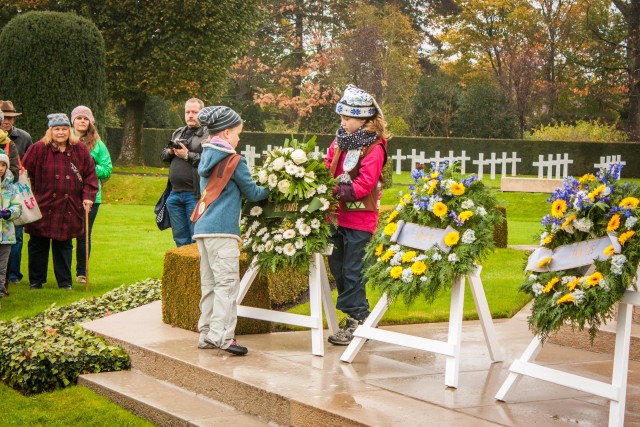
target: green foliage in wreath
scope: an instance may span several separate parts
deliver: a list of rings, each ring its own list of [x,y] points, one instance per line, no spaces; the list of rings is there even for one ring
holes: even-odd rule
[[[582,331],[587,325],[592,341],[601,326],[613,317],[615,304],[621,300],[626,289],[632,286],[640,258],[640,240],[637,235],[640,192],[639,186],[619,181],[621,165],[613,165],[607,170],[600,170],[596,175],[588,174],[578,179],[570,177],[565,179],[562,187],[557,189],[548,200],[552,211],[541,220],[544,230],[540,236],[540,247],[558,251],[561,246],[605,237],[613,243],[600,254],[594,254],[594,265],[553,272],[554,255],[541,258],[531,269],[536,270],[539,274],[530,273],[521,285],[521,290],[530,294],[533,298],[532,314],[529,318],[529,328],[544,341],[565,323]]]
[[[315,253],[323,253],[327,250],[331,233],[327,218],[337,205],[337,200],[333,194],[335,181],[331,176],[323,161],[321,153],[315,150],[316,145],[315,136],[305,142],[300,142],[293,138],[285,140],[283,147],[276,147],[269,152],[262,166],[255,169],[254,173],[257,181],[268,188],[270,192],[267,201],[246,204],[243,211],[244,215],[241,221],[243,232],[243,251],[251,258],[256,259],[260,274],[285,268],[291,268],[297,271],[307,271],[311,258]]]
[[[383,217],[373,238],[366,250],[366,258],[371,264],[364,273],[369,282],[378,287],[392,300],[401,294],[406,302],[412,302],[420,293],[429,301],[433,301],[442,289],[450,287],[454,277],[469,274],[480,260],[494,249],[493,227],[503,219],[496,207],[496,200],[475,174],[461,180],[455,178],[455,168],[444,163],[428,172],[416,169],[411,173],[415,183],[409,193],[402,195],[396,208]],[[391,242],[391,237],[397,229],[400,220],[434,228],[445,229],[450,226],[453,230],[444,236],[444,244],[449,249],[448,253],[435,244],[426,252]]]

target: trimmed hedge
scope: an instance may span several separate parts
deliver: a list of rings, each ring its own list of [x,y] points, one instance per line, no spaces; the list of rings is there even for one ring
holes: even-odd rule
[[[422,151],[428,156],[434,156],[437,150],[443,156],[452,151],[454,156],[460,156],[463,149],[470,158],[466,163],[467,173],[476,172],[478,167],[471,162],[477,159],[479,153],[484,153],[485,160],[493,151],[499,158],[504,151],[510,157],[514,151],[521,160],[516,166],[517,175],[537,175],[537,170],[532,163],[538,160],[538,155],[544,155],[546,159],[549,154],[557,155],[567,153],[573,162],[569,167],[569,174],[577,176],[594,170],[593,165],[600,162],[600,156],[621,155],[622,160],[627,163],[623,171],[623,177],[640,178],[640,162],[634,161],[640,149],[639,143],[612,142],[608,143],[582,142],[513,140],[421,137],[394,137],[389,141],[388,152],[389,156],[394,156],[399,148],[403,155],[411,154],[411,150]],[[160,154],[170,137],[173,130],[163,129],[144,129],[143,144],[144,157],[146,165],[159,167],[167,166],[160,161]],[[267,149],[267,145],[276,146],[281,145],[286,138],[291,138],[291,134],[251,132],[243,132],[237,151],[243,151],[247,144],[256,147],[256,153]],[[112,158],[118,158],[122,137],[122,130],[118,128],[107,128],[107,142]],[[325,150],[330,144],[335,135],[317,135],[318,147]],[[411,168],[411,159],[402,160],[402,170],[407,171]],[[395,170],[395,159],[387,163],[392,175]],[[489,173],[489,166],[484,166],[485,175]],[[296,134],[297,138],[302,139],[304,134]],[[511,174],[511,165],[507,169]],[[498,174],[501,167],[497,167]]]
[[[129,357],[121,347],[109,345],[102,339],[83,329],[79,323],[95,320],[111,314],[128,310],[157,300],[160,295],[160,284],[158,280],[149,279],[129,286],[121,286],[99,297],[83,299],[66,306],[58,307],[54,305],[35,317],[23,320],[15,319],[10,322],[0,322],[0,376],[5,383],[19,391],[27,394],[45,392],[75,384],[80,374],[129,369],[130,365]]]

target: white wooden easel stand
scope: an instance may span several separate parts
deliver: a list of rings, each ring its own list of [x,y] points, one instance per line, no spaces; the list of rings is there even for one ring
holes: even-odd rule
[[[511,388],[516,386],[524,375],[599,396],[610,400],[609,426],[624,426],[624,421],[631,332],[633,305],[640,306],[640,291],[627,290],[622,301],[618,304],[618,310],[612,381],[608,383],[591,379],[535,364],[532,360],[537,356],[542,348],[542,343],[536,335],[520,358],[513,361],[509,369],[510,374],[494,398],[504,401]]]
[[[454,278],[452,285],[448,337],[447,342],[429,339],[386,330],[378,329],[377,325],[389,307],[388,297],[385,293],[378,302],[365,322],[357,328],[354,334],[354,338],[341,357],[341,361],[351,363],[364,344],[367,339],[389,343],[419,350],[441,354],[446,356],[445,385],[448,387],[457,388],[460,362],[460,355],[464,302],[464,292],[465,276]],[[475,270],[467,276],[490,356],[493,362],[503,360],[502,352],[498,344],[493,323],[480,277],[481,266],[477,266]]]
[[[254,260],[240,282],[239,294],[237,300],[237,310],[238,316],[310,328],[312,336],[312,355],[324,356],[324,346],[322,312],[323,305],[329,329],[332,334],[338,331],[338,323],[335,311],[323,256],[316,252],[310,265],[309,280],[310,314],[309,316],[276,311],[240,305],[247,293],[249,288],[258,274],[258,269]]]

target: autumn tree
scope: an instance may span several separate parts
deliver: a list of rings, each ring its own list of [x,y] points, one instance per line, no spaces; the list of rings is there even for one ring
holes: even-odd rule
[[[178,4],[169,0],[158,0],[151,2],[141,2],[137,0],[18,0],[18,11],[36,6],[45,9],[75,12],[92,20],[100,30],[105,41],[106,53],[107,76],[111,99],[124,103],[125,118],[122,149],[118,162],[125,164],[138,164],[143,162],[141,146],[145,104],[150,95],[156,95],[182,103],[188,98],[194,96],[205,98],[211,96],[225,79],[233,62],[241,53],[259,21],[258,0],[231,0],[223,2],[211,0],[186,0]]]

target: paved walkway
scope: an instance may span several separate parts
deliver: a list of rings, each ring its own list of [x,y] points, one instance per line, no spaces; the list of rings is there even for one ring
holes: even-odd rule
[[[463,327],[462,358],[458,389],[444,387],[444,356],[373,341],[366,343],[351,365],[338,360],[345,348],[326,344],[324,357],[312,356],[309,331],[240,336],[238,341],[251,350],[245,358],[231,357],[224,351],[196,349],[197,334],[168,326],[161,322],[161,303],[157,303],[89,323],[86,327],[118,341],[131,343],[138,348],[147,348],[205,370],[209,370],[265,391],[287,396],[298,405],[321,407],[336,414],[351,414],[350,419],[373,425],[429,426],[433,425],[462,426],[502,425],[511,426],[604,426],[608,423],[609,402],[605,399],[563,387],[525,377],[508,397],[508,403],[497,402],[494,397],[507,375],[510,363],[519,356],[531,340],[526,321],[526,309],[512,319],[495,320],[497,334],[506,356],[505,362],[491,363],[478,321],[466,321]],[[546,343],[536,362],[603,381],[609,381],[612,369],[612,356]],[[625,426],[640,426],[640,362],[630,361]],[[393,326],[384,328],[427,338],[445,340],[447,335],[447,323]]]

